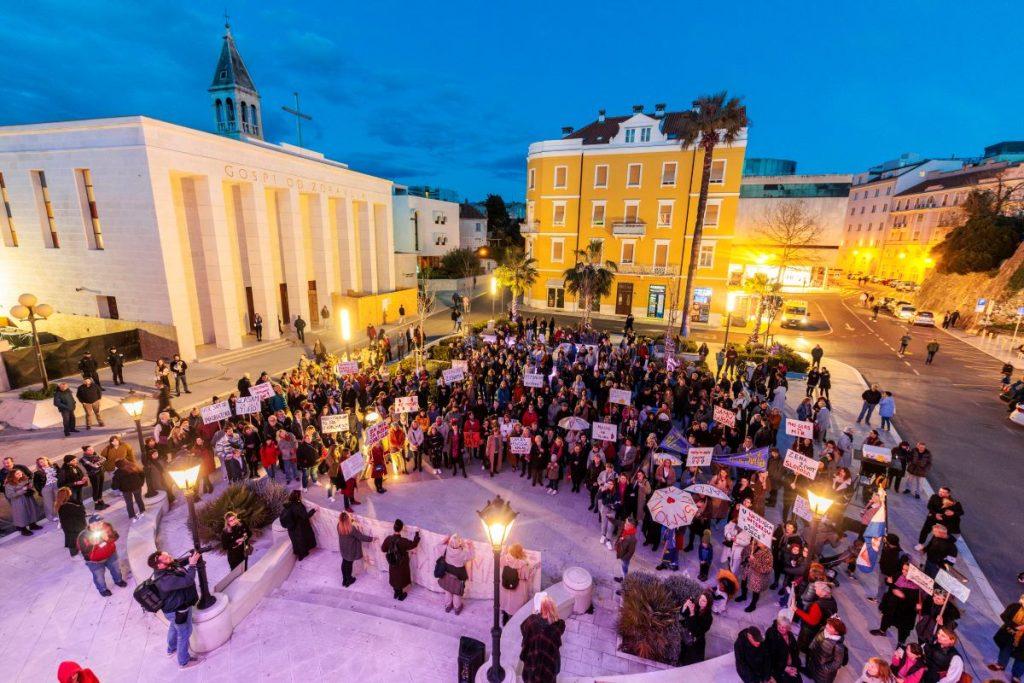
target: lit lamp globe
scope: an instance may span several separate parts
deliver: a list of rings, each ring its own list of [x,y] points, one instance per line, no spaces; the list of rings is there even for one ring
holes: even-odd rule
[[[144,405],[144,398],[133,390],[121,400],[121,405],[127,413],[132,419],[139,419],[143,413]]]
[[[492,276],[490,279],[490,291],[491,295],[496,295],[498,288],[498,282],[497,278]]]
[[[816,494],[812,491],[808,489],[807,494],[809,507],[812,513],[817,516],[824,516],[834,501],[829,498]]]
[[[499,495],[492,500],[488,502],[484,509],[478,512],[489,541],[496,553],[500,550],[507,540],[517,514],[511,508],[508,502]]]
[[[169,473],[177,486],[183,491],[190,490],[195,484],[198,478],[200,466],[201,465],[197,464],[191,467],[180,469],[170,470]]]
[[[351,340],[351,320],[349,311],[346,309],[342,309],[340,313],[340,331],[342,339],[347,343]]]
[[[18,300],[21,305],[30,308],[34,306],[38,303],[38,298],[33,294],[29,293],[25,293],[20,295]]]
[[[34,308],[36,314],[44,319],[50,317],[53,313],[53,308],[49,304],[40,304]]]
[[[29,317],[30,313],[28,307],[19,304],[14,306],[10,308],[10,315],[19,320],[25,320]]]

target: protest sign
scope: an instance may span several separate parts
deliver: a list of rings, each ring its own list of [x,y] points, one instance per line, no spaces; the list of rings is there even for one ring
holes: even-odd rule
[[[730,498],[729,494],[712,485],[711,484],[700,484],[693,484],[685,488],[685,491],[691,493],[712,498],[729,501]]]
[[[499,429],[500,433],[503,438],[508,437],[518,423],[517,421],[511,421],[507,422],[499,422]]]
[[[531,447],[531,440],[527,437],[509,437],[510,449],[513,454],[522,455],[529,454]]]
[[[418,412],[420,409],[418,395],[410,395],[412,396],[397,397],[394,404],[395,411],[399,413],[403,413]]]
[[[261,382],[263,383],[258,383],[250,387],[250,395],[258,398],[261,400],[266,400],[272,398],[275,393],[273,386],[270,382]]]
[[[245,397],[240,397],[236,399],[235,408],[236,415],[246,415],[260,412],[260,405],[261,401],[258,396],[249,396]]]
[[[756,540],[771,549],[773,539],[774,525],[766,519],[747,507],[738,506],[739,514],[737,520],[737,525],[739,529],[748,533]]]
[[[363,454],[357,451],[341,462],[340,467],[343,476],[346,480],[356,478],[365,470],[365,460]]]
[[[761,471],[766,469],[768,457],[768,447],[761,447],[749,451],[731,454],[724,454],[712,457],[713,463],[729,467],[736,467],[742,469]]]
[[[364,441],[367,446],[371,446],[384,439],[387,435],[389,427],[387,423],[382,421],[375,424],[367,428],[364,433]]]
[[[969,588],[959,581],[954,575],[943,569],[940,568],[935,578],[935,583],[945,590],[951,595],[958,599],[961,603],[966,603],[971,592]]]
[[[670,356],[671,357],[666,358],[666,370],[669,372],[673,372],[678,369],[679,363],[674,357]]]
[[[348,413],[336,415],[325,415],[320,417],[321,423],[321,433],[331,433],[346,432],[350,430],[350,418]]]
[[[609,402],[611,403],[623,405],[632,405],[632,394],[630,390],[612,388],[609,392]]]
[[[928,594],[933,595],[935,580],[930,577],[912,563],[907,564],[907,571],[906,578],[917,585]]]
[[[345,375],[354,374],[358,372],[359,365],[358,361],[342,361],[337,363],[337,373],[340,375]]]
[[[544,378],[543,374],[532,373],[524,373],[523,383],[525,387],[538,388],[543,388]]]
[[[497,336],[494,334],[482,334],[481,339],[484,343],[493,344],[497,343]]]
[[[464,380],[465,376],[464,370],[461,368],[452,368],[448,369],[444,369],[442,373],[445,384],[450,385],[460,381]]]
[[[218,403],[202,407],[200,411],[204,424],[209,424],[221,420],[230,419],[231,415],[230,403],[226,400]]]
[[[788,449],[783,464],[784,467],[792,471],[798,475],[806,477],[809,479],[815,479],[821,463],[796,451]]]
[[[809,439],[813,438],[813,422],[796,420],[786,418],[785,434],[801,438],[805,438]]]
[[[794,502],[793,510],[793,514],[809,522],[813,521],[813,515],[806,497],[798,495]]]
[[[596,440],[609,441],[617,441],[617,424],[609,423],[594,422],[592,426],[592,438]]]
[[[460,368],[464,371],[468,371],[468,360],[460,360],[456,359],[451,361],[452,368]]]
[[[889,464],[892,459],[892,451],[888,448],[864,444],[862,447],[862,460],[867,460],[884,464]]]
[[[698,467],[709,466],[712,461],[713,447],[690,447],[687,453],[686,464],[687,467]]]
[[[717,423],[735,427],[736,422],[736,415],[730,410],[724,407],[716,405],[713,410],[713,420]]]

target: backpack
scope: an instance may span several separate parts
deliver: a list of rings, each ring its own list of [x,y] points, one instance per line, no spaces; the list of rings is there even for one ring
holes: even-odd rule
[[[510,566],[506,566],[502,569],[501,576],[501,586],[508,590],[515,590],[518,586],[520,582],[520,578],[518,570]]]
[[[151,577],[139,583],[133,593],[133,597],[142,607],[146,612],[155,613],[162,611],[164,600],[157,586],[155,579]]]
[[[402,555],[397,543],[392,543],[389,547],[385,554],[385,558],[389,566],[397,566],[401,563]]]

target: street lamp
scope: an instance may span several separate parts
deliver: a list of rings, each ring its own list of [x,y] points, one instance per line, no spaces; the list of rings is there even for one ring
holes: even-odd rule
[[[349,343],[350,343],[352,333],[351,328],[351,319],[348,309],[341,309],[340,314],[340,332],[342,339],[345,343],[346,360],[351,360]]]
[[[129,416],[134,421],[139,445],[139,462],[146,463],[146,456],[145,447],[141,423],[141,419],[144,408],[144,397],[133,389],[125,397],[121,399],[121,405]],[[156,495],[156,492],[151,485],[149,476],[147,479],[147,498]]]
[[[502,629],[500,623],[500,568],[502,548],[507,540],[517,514],[501,496],[497,495],[478,513],[493,551],[493,574],[494,602],[493,625],[491,630],[492,642],[492,663],[487,672],[487,680],[492,683],[498,683],[504,680],[505,672],[500,663],[500,640]]]
[[[193,548],[195,552],[200,553],[201,549],[198,524],[195,507],[195,500],[200,464],[185,468],[170,470],[170,474],[175,483],[184,493],[188,507],[189,522],[192,532]],[[199,581],[200,595],[197,607],[201,610],[209,608],[216,602],[216,597],[210,593],[206,571],[205,561],[201,556],[196,565]]]
[[[723,349],[728,350],[728,342],[731,326],[731,322],[735,308],[735,301],[737,294],[736,292],[727,292],[726,310],[727,316],[727,323],[723,345]]]
[[[495,302],[496,296],[498,292],[498,281],[496,277],[492,276],[490,278],[490,289],[492,308],[491,317],[494,318],[495,312]]]
[[[833,503],[832,499],[816,494],[808,487],[807,496],[809,506],[812,516],[810,536],[810,561],[815,561],[817,558],[818,547],[817,540],[817,532],[820,521]]]
[[[53,308],[48,304],[38,302],[36,295],[25,293],[19,296],[19,304],[11,307],[10,314],[18,320],[30,322],[34,347],[36,352],[37,362],[41,377],[44,392],[48,385],[48,378],[37,332],[36,322],[47,318],[53,314]]]

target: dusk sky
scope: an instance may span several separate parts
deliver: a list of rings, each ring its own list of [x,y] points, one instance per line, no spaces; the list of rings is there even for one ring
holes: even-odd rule
[[[561,125],[583,126],[605,107],[610,115],[628,113],[632,104],[667,103],[672,110],[684,108],[698,95],[724,89],[745,99],[752,122],[748,155],[796,159],[801,172],[855,172],[909,150],[925,155],[972,155],[999,140],[1024,139],[1024,95],[1020,75],[1024,46],[1016,37],[1023,6],[1015,2],[741,2],[723,3],[489,2],[310,2],[299,3],[226,3],[237,44],[262,97],[267,140],[295,143],[294,120],[281,111],[297,89],[314,121],[304,127],[305,145],[358,169],[406,183],[440,185],[475,200],[493,191],[515,200],[524,196],[525,155],[530,142],[559,137]],[[0,22],[0,125],[139,114],[205,130],[212,129],[213,117],[207,92],[221,45],[224,10],[212,3],[78,2],[10,3]]]

